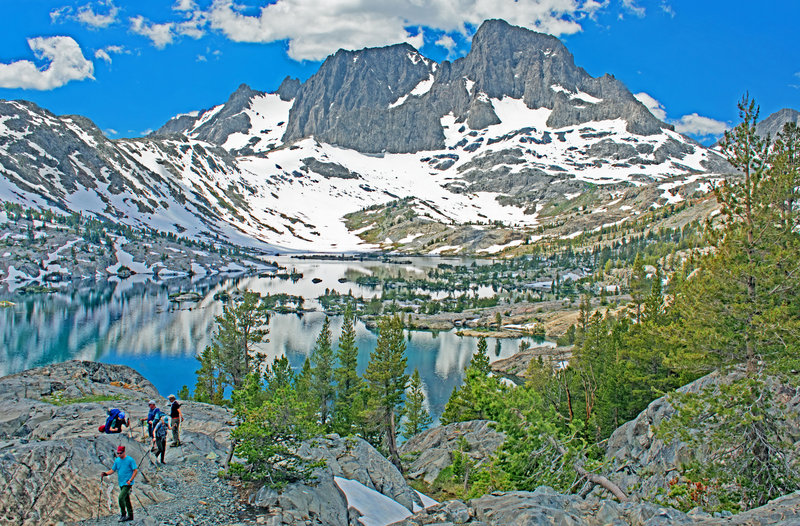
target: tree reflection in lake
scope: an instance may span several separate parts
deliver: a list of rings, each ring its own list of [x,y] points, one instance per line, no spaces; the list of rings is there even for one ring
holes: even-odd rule
[[[306,307],[315,307],[314,299],[328,288],[369,298],[381,291],[341,280],[346,274],[374,272],[386,263],[332,262],[291,262],[304,277],[294,282],[266,277],[218,277],[196,279],[182,278],[161,281],[145,276],[94,282],[81,282],[72,288],[51,294],[2,294],[0,299],[15,302],[16,306],[0,308],[0,376],[30,368],[71,359],[92,360],[130,365],[152,381],[162,394],[174,393],[184,384],[193,389],[198,362],[193,357],[210,343],[215,316],[221,313],[220,292],[251,289],[266,294],[286,293],[306,297]],[[477,346],[477,338],[456,336],[455,331],[439,332],[413,331],[408,334],[407,349],[409,372],[419,368],[433,417],[439,416],[453,388],[461,383],[464,369]],[[293,367],[299,369],[313,347],[324,317],[322,311],[301,314],[272,314],[269,325],[269,342],[261,345],[261,350],[271,359],[286,353]],[[357,326],[357,344],[359,348],[359,369],[362,374],[378,337],[359,322]],[[491,359],[505,358],[517,352],[520,339],[501,340],[497,344],[490,338],[489,345],[498,345]],[[337,342],[342,321],[339,315],[331,318],[331,329]]]

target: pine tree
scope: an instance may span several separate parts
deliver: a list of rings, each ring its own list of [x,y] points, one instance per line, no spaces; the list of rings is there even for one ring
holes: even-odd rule
[[[313,465],[297,454],[302,441],[318,433],[320,428],[307,418],[310,403],[298,395],[293,372],[286,356],[275,359],[272,365],[266,368],[263,380],[258,372],[251,372],[242,383],[241,387],[234,390],[232,397],[238,424],[231,434],[235,444],[235,454],[246,460],[246,464],[232,463],[230,472],[248,480],[266,481],[270,486],[281,487],[287,483],[309,479]]]
[[[390,460],[403,473],[396,442],[397,430],[397,413],[403,403],[403,397],[409,378],[405,371],[407,360],[405,353],[405,343],[402,320],[397,316],[380,319],[378,324],[379,334],[375,350],[371,354],[364,377],[368,386],[369,398],[373,411],[373,417],[381,429]]]
[[[476,419],[493,419],[498,413],[498,404],[502,405],[505,388],[496,377],[490,376],[491,369],[487,352],[487,341],[483,337],[479,339],[477,352],[473,355],[468,365],[465,369],[465,379],[463,384],[454,389],[440,418],[441,422],[445,424]]]
[[[635,320],[640,321],[642,306],[647,293],[646,275],[643,262],[639,253],[637,252],[631,272],[629,286],[632,299],[632,305],[635,309],[636,315]]]
[[[406,392],[405,413],[405,421],[403,427],[403,436],[407,439],[427,429],[432,422],[432,419],[428,411],[425,407],[425,395],[423,389],[423,385],[418,371],[415,367],[415,369]]]
[[[643,321],[658,322],[663,314],[664,306],[663,286],[662,284],[663,276],[660,265],[656,267],[656,272],[651,285],[651,292],[645,300],[643,317]]]
[[[265,341],[269,331],[266,326],[269,320],[268,315],[258,293],[246,291],[240,301],[232,301],[224,306],[222,315],[215,317],[217,327],[212,339],[212,345],[200,354],[201,369],[197,371],[198,381],[196,393],[201,399],[220,400],[220,393],[224,393],[226,387],[241,388],[248,374],[256,370],[265,357],[254,350],[254,345]]]
[[[673,363],[703,370],[744,366],[744,377],[711,386],[700,393],[675,393],[671,401],[678,414],[660,432],[719,452],[703,466],[701,476],[710,480],[709,486],[734,488],[745,507],[756,506],[800,487],[800,474],[795,463],[790,462],[793,445],[785,439],[793,433],[776,394],[781,383],[792,385],[800,341],[800,304],[796,301],[800,281],[800,237],[797,227],[800,216],[795,204],[800,180],[797,165],[797,135],[787,126],[772,147],[755,133],[759,109],[746,95],[738,105],[742,122],[727,134],[721,146],[729,162],[741,171],[741,179],[727,181],[715,191],[722,208],[718,226],[706,230],[712,251],[694,260],[696,267],[675,292],[673,327],[671,331],[675,349]]]
[[[194,394],[195,401],[220,405],[224,403],[224,391],[226,384],[221,376],[221,361],[219,358],[216,347],[212,345],[205,348],[197,358],[200,363],[200,369],[196,371],[196,382]]]
[[[334,357],[331,340],[331,335],[329,318],[326,316],[321,330],[311,355],[312,375],[312,390],[314,398],[318,402],[318,407],[320,424],[325,428],[329,425],[330,408],[332,404],[335,391],[333,383]]]
[[[358,416],[357,407],[357,399],[364,383],[357,372],[358,347],[356,346],[355,315],[352,307],[349,303],[345,308],[343,320],[342,330],[336,355],[338,365],[334,371],[334,377],[336,384],[336,388],[334,408],[335,430],[342,435],[348,435],[352,433]]]
[[[698,267],[676,295],[676,306],[682,323],[675,329],[676,340],[684,350],[684,362],[711,368],[721,365],[745,364],[749,375],[756,374],[760,363],[773,363],[777,360],[795,355],[797,348],[798,312],[796,293],[800,284],[800,237],[795,229],[800,217],[795,202],[798,178],[796,164],[792,168],[781,160],[796,157],[796,142],[782,140],[772,149],[755,133],[758,111],[754,102],[745,97],[739,104],[742,122],[727,134],[722,146],[730,163],[741,170],[742,176],[739,181],[728,181],[715,192],[722,207],[721,228],[707,229],[708,240],[714,250],[699,260]]]
[[[473,367],[484,374],[489,374],[491,370],[490,362],[487,351],[488,347],[485,336],[481,336],[478,341],[476,353],[472,356],[469,367]]]

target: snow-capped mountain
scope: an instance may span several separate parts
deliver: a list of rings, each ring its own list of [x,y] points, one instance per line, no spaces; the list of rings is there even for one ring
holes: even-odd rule
[[[576,211],[595,210],[595,224],[575,223],[577,229],[631,218],[650,207],[677,202],[703,190],[727,168],[719,157],[655,118],[622,83],[608,75],[596,79],[574,64],[574,58],[558,39],[490,20],[478,29],[469,55],[454,62],[434,63],[406,44],[333,54],[304,84],[288,77],[275,93],[260,92],[243,85],[218,107],[174,117],[155,133],[143,139],[110,141],[86,118],[55,116],[28,102],[0,103],[0,199],[102,216],[128,224],[247,245],[309,251],[344,251],[382,249],[425,251],[485,251],[518,243],[534,229],[553,223],[553,212],[574,201]],[[387,227],[364,216],[387,207],[401,208],[407,225],[382,238]],[[572,233],[564,218],[552,235]],[[503,236],[493,233],[500,224],[507,228]]]

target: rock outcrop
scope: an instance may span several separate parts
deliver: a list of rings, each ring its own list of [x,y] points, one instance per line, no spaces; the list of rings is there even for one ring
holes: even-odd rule
[[[619,503],[615,501],[593,498],[583,499],[575,495],[563,495],[544,485],[532,492],[493,493],[465,503],[460,501],[448,501],[429,508],[393,525],[398,526],[413,526],[454,524],[491,525],[540,525],[560,524],[574,526],[626,525],[631,526],[712,525],[778,525],[787,526],[800,524],[800,491],[773,501],[762,507],[734,516],[719,514],[714,516],[700,512],[684,513],[676,510],[647,503]]]
[[[444,137],[438,116],[426,110],[417,97],[411,97],[403,104],[393,107],[400,97],[409,94],[418,84],[432,75],[434,64],[407,43],[379,48],[373,48],[356,51],[340,50],[326,59],[318,71],[297,90],[283,139],[288,142],[312,135],[318,140],[365,152],[378,153],[384,150],[394,152],[410,152],[428,149],[430,145],[442,145]]]
[[[524,382],[525,376],[531,361],[541,358],[546,361],[552,363],[556,363],[564,361],[568,361],[571,356],[572,348],[567,346],[557,347],[538,346],[526,349],[515,354],[508,358],[497,360],[491,364],[492,372],[512,380],[518,383]]]
[[[620,426],[608,439],[606,453],[608,464],[607,477],[622,488],[627,493],[643,499],[651,499],[658,495],[668,493],[670,481],[680,478],[683,466],[693,461],[704,463],[710,452],[704,447],[693,447],[680,440],[665,441],[654,433],[660,424],[676,413],[666,396],[655,400],[634,419]],[[781,413],[787,415],[797,415],[800,410],[800,390],[777,382],[774,378],[767,378],[767,384],[775,399],[782,406]],[[714,372],[680,388],[680,393],[696,393],[735,381],[743,376],[742,371],[734,371],[725,374]],[[797,440],[800,435],[800,422],[787,420],[790,434]]]
[[[136,509],[176,498],[171,483],[156,464],[137,419],[146,416],[148,399],[156,399],[160,406],[167,404],[151,383],[130,367],[92,362],[71,361],[22,372],[0,379],[0,485],[5,490],[0,493],[0,523],[30,525],[82,520],[116,514],[116,476],[100,482],[100,473],[109,469],[114,460],[116,446],[123,445],[139,466],[141,474],[136,481]],[[227,451],[232,415],[228,409],[186,401],[183,406],[186,417],[181,434],[183,447],[168,449],[167,464],[207,462],[223,458]],[[119,434],[98,434],[97,426],[105,422],[107,407],[120,407],[129,414],[132,427]],[[194,470],[184,469],[176,473],[188,475]]]
[[[435,427],[412,437],[401,446],[400,452],[404,460],[407,477],[412,480],[420,480],[428,484],[433,483],[442,471],[452,464],[452,453],[461,449],[460,441],[467,441],[467,454],[474,466],[479,467],[490,458],[503,443],[505,436],[494,430],[489,420],[474,420]]]
[[[337,434],[313,439],[305,443],[297,453],[303,457],[313,461],[324,460],[325,466],[315,470],[312,482],[291,484],[279,493],[263,486],[250,496],[249,501],[255,506],[266,509],[271,525],[313,524],[335,526],[347,524],[357,525],[360,512],[349,505],[346,493],[337,484],[335,477],[358,482],[366,488],[386,497],[407,509],[409,514],[423,507],[422,498],[407,483],[396,467],[361,438],[341,438]]]

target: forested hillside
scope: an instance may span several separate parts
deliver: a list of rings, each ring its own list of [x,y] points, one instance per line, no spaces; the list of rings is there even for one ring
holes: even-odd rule
[[[606,447],[612,433],[664,394],[675,411],[652,430],[660,441],[686,443],[693,452],[664,493],[649,497],[686,511],[699,505],[708,510],[745,511],[800,488],[795,442],[800,438],[796,415],[785,412],[782,403],[796,391],[800,334],[800,245],[798,197],[800,128],[789,122],[773,140],[756,135],[758,108],[746,97],[739,104],[742,122],[726,135],[720,149],[742,176],[714,188],[722,212],[697,228],[696,246],[650,254],[647,267],[638,253],[627,273],[628,302],[613,309],[600,303],[596,287],[583,289],[577,321],[564,337],[573,347],[568,360],[543,357],[531,360],[520,386],[492,373],[484,339],[467,367],[465,383],[454,391],[441,418],[441,424],[489,419],[506,440],[494,456],[477,466],[464,448],[452,454],[452,462],[427,489],[442,497],[472,498],[498,490],[532,490],[545,484],[563,492],[587,494],[600,488],[622,501],[637,497],[615,484]],[[308,361],[299,373],[293,372],[284,357],[266,365],[251,347],[267,336],[267,317],[256,294],[249,293],[225,307],[213,344],[203,352],[194,399],[234,406],[238,420],[235,454],[243,460],[230,473],[246,479],[265,479],[276,485],[303,478],[311,467],[294,454],[299,442],[327,432],[360,436],[379,448],[402,470],[404,461],[397,452],[398,433],[411,437],[429,426],[419,374],[406,374],[404,326],[411,321],[401,313],[378,321],[379,340],[362,377],[356,371],[353,325],[357,313],[347,304],[344,327],[336,349],[327,322]],[[679,388],[716,370],[717,377],[696,390]],[[594,278],[608,271],[609,258],[594,259]]]

